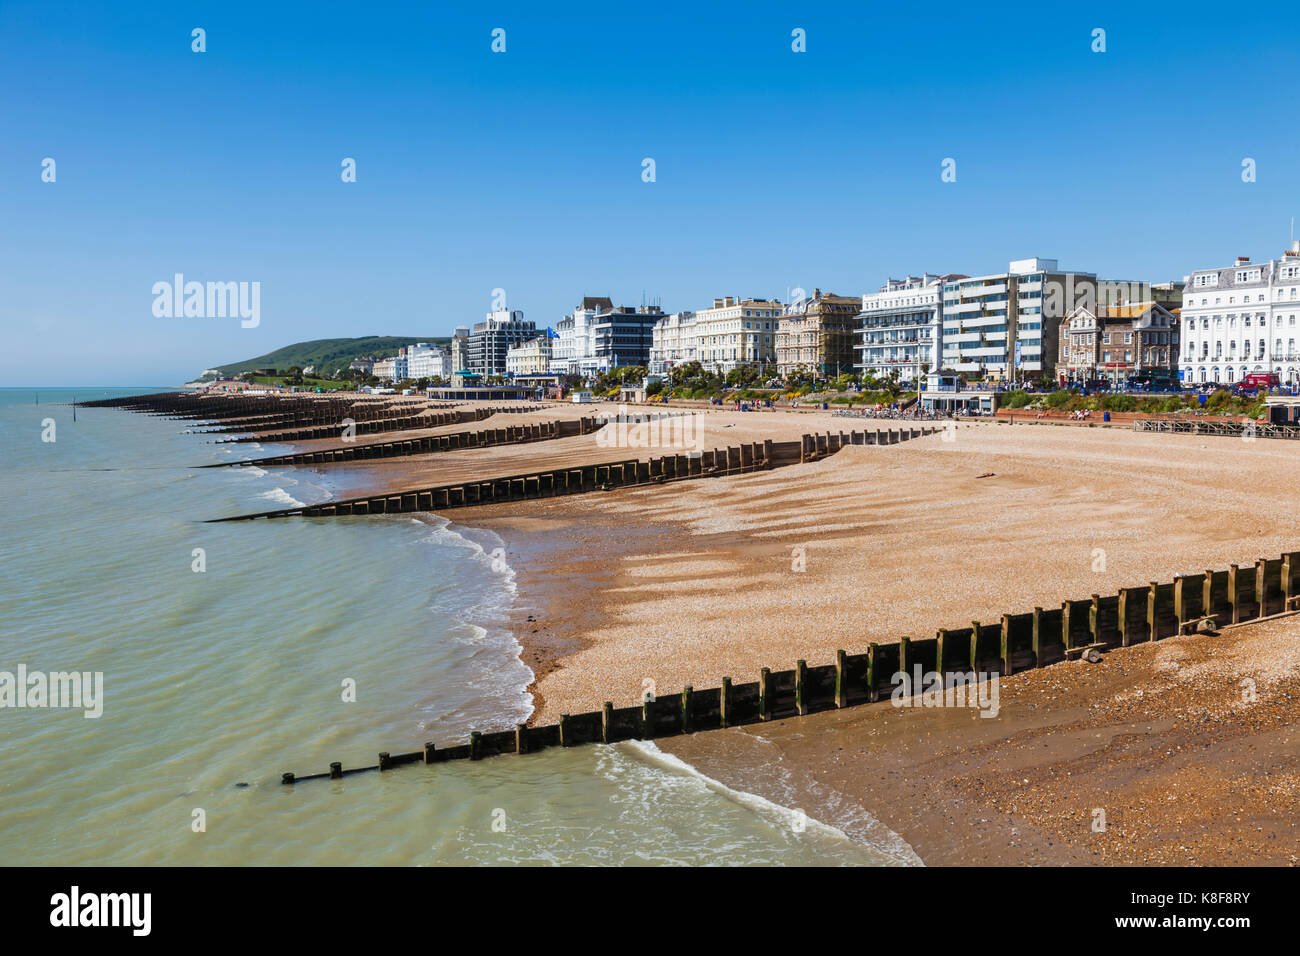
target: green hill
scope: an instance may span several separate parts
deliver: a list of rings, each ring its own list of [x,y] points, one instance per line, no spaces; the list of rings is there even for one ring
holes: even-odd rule
[[[447,336],[400,337],[386,336],[366,336],[368,337],[320,339],[293,344],[253,358],[215,367],[225,377],[262,368],[286,369],[295,366],[305,367],[314,366],[317,374],[326,374],[348,366],[353,359],[363,355],[380,358],[394,356],[400,347],[421,342],[444,345],[451,341]]]

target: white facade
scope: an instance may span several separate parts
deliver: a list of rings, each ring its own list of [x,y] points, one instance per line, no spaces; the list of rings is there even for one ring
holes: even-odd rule
[[[774,364],[776,360],[775,339],[778,323],[784,308],[780,301],[751,298],[725,297],[713,300],[713,307],[695,312],[695,331],[697,358],[706,369],[724,374],[744,365]]]
[[[451,372],[449,352],[423,342],[405,348],[407,371],[406,378],[415,379],[439,377],[447,378]]]
[[[1200,270],[1189,275],[1183,293],[1180,379],[1187,384],[1210,383],[1235,384],[1251,373],[1274,373],[1285,384],[1300,384],[1300,258],[1300,242],[1294,242],[1281,258],[1255,264],[1243,256],[1231,268]]]
[[[1095,273],[1061,272],[1056,259],[1032,258],[1012,261],[1006,273],[969,278],[954,278],[944,283],[941,352],[943,369],[969,373],[979,378],[1004,381],[1037,377],[1054,372],[1059,322],[1075,306],[1090,307],[1096,303],[1097,283]]]
[[[556,324],[557,337],[552,344],[549,371],[556,374],[577,374],[591,370],[604,371],[608,369],[593,369],[596,352],[594,332],[597,314],[613,309],[612,301],[604,297],[585,297],[574,311]]]
[[[395,358],[386,358],[374,362],[371,373],[375,377],[392,381],[397,381],[397,363]]]
[[[858,316],[861,326],[856,368],[877,377],[887,376],[894,369],[905,379],[914,378],[918,361],[933,370],[941,368],[942,350],[943,286],[945,280],[963,277],[943,277],[926,273],[919,277],[908,276],[905,280],[889,279],[879,292],[862,295],[862,311]]]
[[[663,374],[673,367],[697,360],[695,312],[685,311],[667,315],[658,321],[652,331],[652,345],[648,371],[652,374]]]

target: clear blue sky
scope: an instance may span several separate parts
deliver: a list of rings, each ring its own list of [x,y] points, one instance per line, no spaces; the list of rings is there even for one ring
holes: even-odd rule
[[[993,272],[1032,254],[1114,278],[1168,280],[1198,268],[1279,254],[1299,205],[1298,19],[1274,4],[1034,4],[976,10],[976,5],[696,3],[474,5],[323,3],[69,3],[2,0],[0,25],[0,385],[166,384],[303,339],[367,334],[438,335],[481,318],[497,286],[541,328],[554,323],[584,295],[660,296],[665,310],[701,307],[724,294],[784,296],[792,286],[857,295],[907,271]],[[228,318],[154,318],[152,284],[179,272],[194,280],[261,282],[261,325],[251,330]],[[342,158],[357,159],[357,183],[340,182]],[[207,30],[207,53],[191,53],[192,28]],[[957,160],[957,182],[940,182],[940,161]],[[1258,181],[1241,182],[1242,158],[1257,160]],[[490,52],[494,27],[506,29],[507,53]],[[57,160],[57,182],[41,182],[43,158]],[[807,53],[791,52],[792,29],[806,30]],[[641,182],[642,158],[656,160],[657,182]],[[1107,30],[1105,54],[1090,51],[1095,27]]]

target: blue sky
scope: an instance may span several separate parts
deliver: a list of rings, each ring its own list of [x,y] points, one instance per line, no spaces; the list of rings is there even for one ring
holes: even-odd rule
[[[85,4],[0,0],[0,385],[166,384],[303,339],[371,334],[439,335],[483,317],[496,287],[543,328],[588,294],[630,303],[655,295],[667,310],[702,307],[721,294],[784,296],[792,286],[857,295],[908,271],[992,272],[1033,254],[1110,277],[1163,281],[1240,256],[1278,255],[1300,206],[1297,18],[1268,5],[1033,4],[990,7],[799,3],[523,5],[183,3]],[[179,271],[191,280],[261,282],[261,319],[256,329],[227,318],[155,318],[151,288]],[[340,182],[342,158],[357,160],[357,183]],[[191,52],[192,28],[206,29],[207,53]],[[940,182],[941,161],[957,160],[957,182]],[[1242,158],[1257,161],[1257,182],[1241,182]],[[792,29],[806,30],[807,53],[791,52]],[[41,182],[43,158],[56,159],[57,182]],[[1106,53],[1091,52],[1093,28],[1106,29]],[[506,29],[506,53],[490,52],[495,27]],[[642,158],[656,160],[656,182],[642,182]]]

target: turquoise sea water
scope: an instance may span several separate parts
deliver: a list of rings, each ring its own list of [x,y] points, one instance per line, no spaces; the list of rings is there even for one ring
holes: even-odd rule
[[[530,713],[529,673],[502,621],[515,596],[512,572],[492,568],[488,534],[404,517],[204,524],[205,519],[329,497],[317,472],[195,467],[279,449],[215,445],[180,422],[108,409],[78,409],[74,424],[70,402],[153,390],[83,388],[34,390],[0,389],[0,493],[4,533],[0,537],[0,670],[103,672],[103,714],[90,720],[80,710],[0,708],[0,864],[442,864],[465,863],[879,864],[916,861],[901,840],[866,847],[817,822],[799,828],[784,809],[707,780],[648,744],[547,751],[526,757],[399,768],[392,772],[282,787],[279,774],[374,763],[377,750],[414,751],[426,740],[460,743],[469,730],[507,729]],[[344,681],[356,682],[356,702],[344,702]],[[196,573],[194,549],[202,549],[205,570]]]

